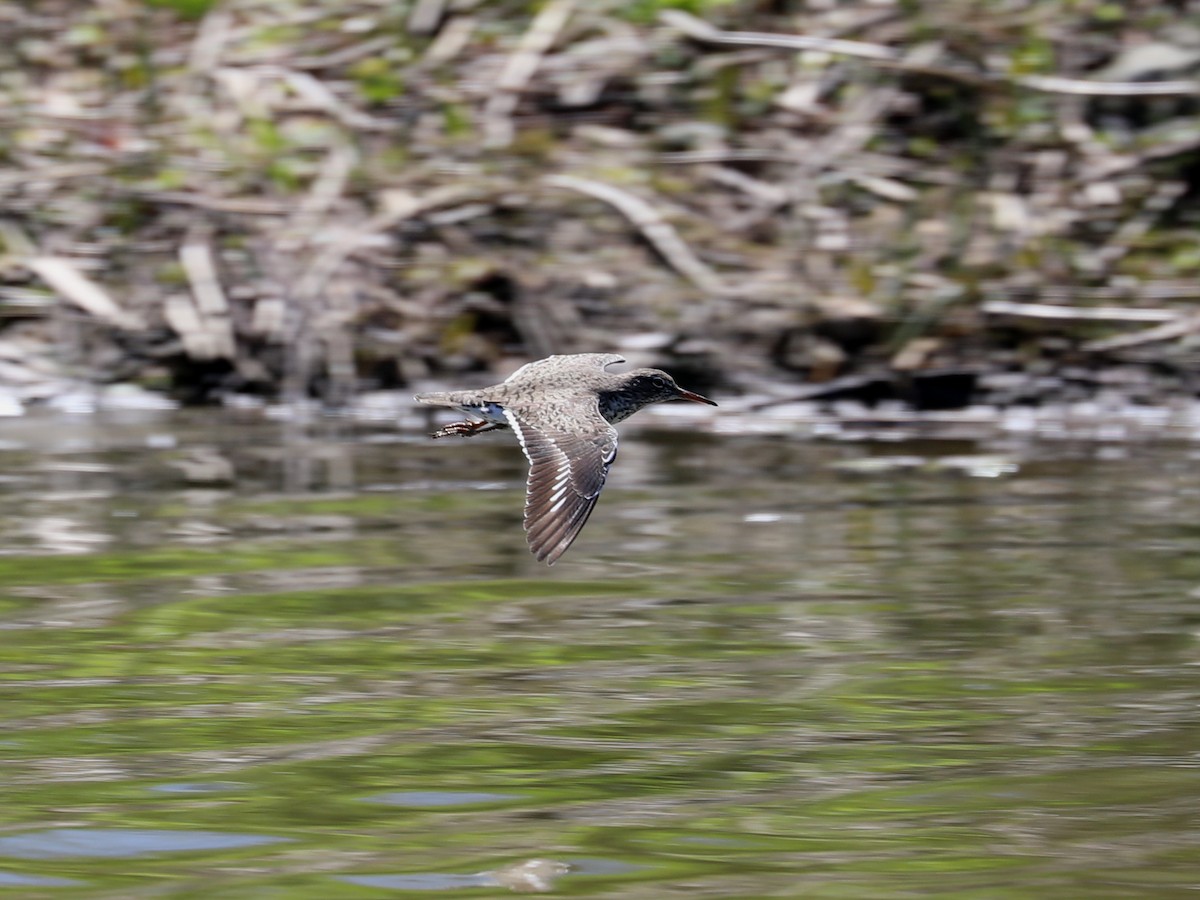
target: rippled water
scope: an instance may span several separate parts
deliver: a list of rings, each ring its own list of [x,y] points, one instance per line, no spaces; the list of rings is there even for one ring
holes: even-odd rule
[[[725,434],[624,427],[621,455],[597,511],[575,547],[551,570],[529,557],[519,526],[524,463],[510,435],[430,444],[419,430],[319,422],[303,427],[214,412],[0,421],[0,759],[5,775],[0,817],[0,890],[22,896],[320,898],[408,895],[497,897],[514,890],[606,897],[1004,898],[1193,896],[1200,888],[1200,489],[1196,446],[1081,442],[873,444]]]

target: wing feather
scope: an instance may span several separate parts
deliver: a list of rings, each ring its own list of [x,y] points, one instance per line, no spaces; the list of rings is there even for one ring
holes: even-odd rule
[[[618,354],[602,353],[586,353],[588,354],[557,355],[527,363],[516,370],[505,380],[505,384],[517,383],[534,379],[543,380],[547,373],[561,372],[563,359],[569,359],[575,364],[583,366],[592,366],[602,371],[608,366],[625,362],[625,358]]]
[[[617,451],[617,433],[600,415],[598,409],[580,420],[576,409],[571,416],[554,415],[543,407],[539,415],[517,414],[506,408],[505,415],[518,438],[530,465],[527,487],[524,523],[530,549],[538,560],[553,565],[571,545],[587,521],[598,499]],[[552,421],[571,421],[579,424],[580,431],[566,431],[545,424]]]

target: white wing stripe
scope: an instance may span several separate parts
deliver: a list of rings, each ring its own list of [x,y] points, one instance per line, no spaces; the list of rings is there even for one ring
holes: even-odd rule
[[[505,418],[517,436],[530,465],[527,481],[524,525],[530,547],[537,559],[552,564],[567,550],[589,518],[616,454],[616,434],[609,424],[600,420],[595,424],[608,428],[591,441],[586,434],[551,430],[545,431],[504,409]]]

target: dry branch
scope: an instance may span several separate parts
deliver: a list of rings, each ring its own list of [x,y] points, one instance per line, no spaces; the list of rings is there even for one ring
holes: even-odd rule
[[[682,10],[667,10],[660,13],[660,20],[698,42],[722,46],[763,47],[799,51],[814,50],[836,55],[860,58],[897,70],[936,76],[985,87],[1017,86],[1042,92],[1086,96],[1139,96],[1200,95],[1200,80],[1179,80],[1152,82],[1095,81],[1036,75],[1015,76],[999,73],[979,73],[913,61],[891,47],[863,42],[808,36],[722,30]]]
[[[555,41],[574,8],[574,0],[551,0],[536,16],[516,49],[506,62],[483,113],[484,145],[493,149],[503,148],[511,143],[514,131],[511,119],[521,92],[535,73],[543,57]]]
[[[293,204],[283,201],[257,197],[219,197],[181,191],[167,191],[138,189],[128,190],[119,185],[114,185],[114,190],[156,203],[167,204],[175,204],[228,214],[254,216],[285,216],[293,210]]]
[[[1163,323],[1180,320],[1180,313],[1172,310],[1122,307],[1074,307],[1046,304],[1019,303],[1010,301],[996,300],[985,302],[980,309],[989,315],[1063,321],[1118,322],[1143,323],[1156,322]]]
[[[59,257],[41,256],[26,260],[25,265],[61,296],[95,317],[119,328],[126,329],[138,329],[140,325],[136,318],[121,308],[103,288],[86,276],[70,261]]]
[[[330,149],[304,199],[299,205],[289,224],[291,229],[311,232],[315,231],[318,223],[344,194],[348,180],[359,157],[355,149],[347,144],[338,143]]]
[[[1102,246],[1084,258],[1095,270],[1107,271],[1122,257],[1126,255],[1135,243],[1149,232],[1153,225],[1187,190],[1187,185],[1181,182],[1167,182],[1157,186],[1145,199],[1140,210],[1124,221],[1115,234]]]
[[[412,5],[408,20],[407,26],[410,33],[421,35],[429,34],[435,31],[444,14],[446,4],[444,0],[417,0]]]
[[[1084,344],[1082,350],[1093,352],[1105,352],[1141,346],[1147,344],[1179,339],[1200,331],[1200,315],[1195,315],[1168,323],[1130,335],[1125,335],[1092,341]]]
[[[601,182],[568,175],[553,175],[543,179],[544,183],[587,195],[613,206],[632,223],[674,269],[708,294],[727,295],[732,292],[714,271],[701,261],[657,210],[645,201],[628,192]]]
[[[94,4],[87,29],[71,28],[69,4],[9,4],[13,60],[0,91],[0,121],[12,132],[0,170],[0,326],[29,332],[112,378],[165,367],[182,387],[197,377],[183,355],[230,359],[229,379],[200,389],[211,396],[252,385],[342,398],[358,377],[383,386],[448,368],[483,366],[516,352],[582,351],[616,334],[663,333],[663,352],[675,352],[703,329],[716,367],[773,380],[851,375],[907,346],[916,366],[1014,364],[1000,319],[1120,335],[1086,345],[1098,351],[1187,337],[1198,330],[1193,223],[1198,208],[1189,167],[1200,141],[1195,123],[1197,83],[1187,79],[1200,60],[1167,18],[1181,4],[1129,4],[1121,30],[1098,26],[1087,3],[952,4],[939,11],[866,0],[797,4],[789,33],[774,33],[777,4],[743,4],[729,31],[675,9],[656,27],[626,21],[612,5],[545,0],[526,18],[471,0],[294,4],[225,0],[196,23],[154,10],[152,40],[123,20],[122,3]],[[1076,78],[1011,75],[1004,61],[1021,52],[1030,22],[1051,22],[1066,74],[1111,56],[1115,63]],[[575,215],[601,215],[632,238],[603,248]],[[1027,342],[1048,369],[1059,363],[1057,333]],[[540,126],[523,146],[508,150],[526,111]],[[868,296],[878,315],[847,314],[845,298]],[[92,323],[134,325],[148,323],[132,341]],[[929,26],[971,39],[926,42]]]
[[[183,339],[189,354],[196,358],[232,358],[236,350],[228,302],[220,283],[211,246],[207,241],[199,238],[190,238],[180,249],[180,261],[192,289],[195,309],[184,308],[190,305],[184,297],[174,297],[166,308],[168,322]]]

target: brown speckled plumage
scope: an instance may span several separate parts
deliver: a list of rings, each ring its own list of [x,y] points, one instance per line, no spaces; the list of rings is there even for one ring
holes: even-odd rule
[[[481,419],[449,424],[433,434],[435,438],[453,435],[468,436],[505,427],[513,428],[530,463],[524,518],[529,547],[538,560],[552,564],[572,545],[595,505],[617,451],[618,437],[613,425],[652,403],[679,398],[714,405],[713,401],[678,387],[667,373],[654,369],[639,369],[620,374],[605,372],[607,366],[626,361],[617,354],[581,354],[552,356],[523,366],[501,384],[477,390],[421,394],[414,399],[422,403],[450,407]]]

